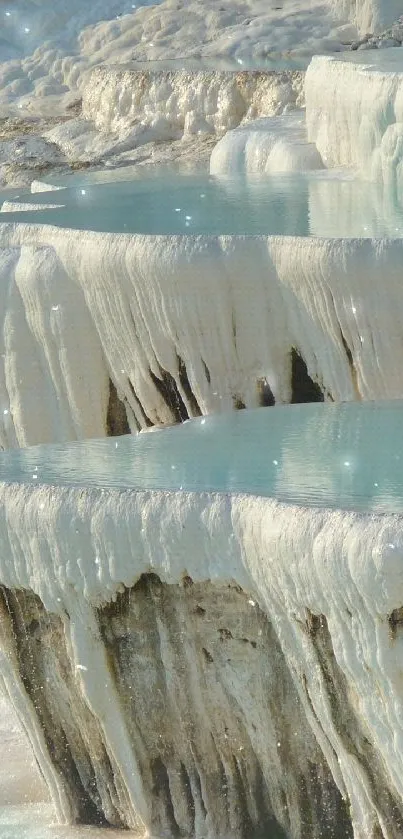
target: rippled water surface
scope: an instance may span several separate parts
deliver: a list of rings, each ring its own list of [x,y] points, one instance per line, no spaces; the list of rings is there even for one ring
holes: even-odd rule
[[[146,490],[211,491],[252,494],[301,505],[311,505],[364,511],[403,512],[403,401],[372,403],[348,403],[339,405],[303,404],[235,412],[191,420],[182,425],[150,433],[61,445],[43,446],[5,451],[0,458],[0,480],[7,482]]]

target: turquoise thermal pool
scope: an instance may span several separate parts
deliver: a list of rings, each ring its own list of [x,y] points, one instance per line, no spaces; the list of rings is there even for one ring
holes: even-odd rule
[[[338,405],[309,404],[258,409],[199,418],[181,425],[151,433],[60,445],[42,446],[3,452],[0,461],[0,482],[119,489],[239,493],[275,498],[288,503],[365,511],[403,512],[403,401],[373,403],[349,403]]]
[[[382,237],[403,238],[403,207],[396,196],[385,192],[380,185],[360,182],[347,173],[327,172],[271,176],[229,177],[225,176],[162,174],[158,169],[158,177],[99,184],[81,179],[80,183],[62,190],[19,196],[21,211],[8,205],[9,211],[1,213],[0,221],[37,224],[48,224],[63,228],[86,229],[102,232],[177,235],[276,235],[360,238]]]

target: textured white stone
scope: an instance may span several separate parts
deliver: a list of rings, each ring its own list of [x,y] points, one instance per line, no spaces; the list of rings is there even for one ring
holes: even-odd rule
[[[215,175],[224,174],[254,174],[262,172],[269,174],[287,173],[323,169],[323,163],[315,145],[306,139],[305,111],[297,111],[286,116],[260,119],[229,132],[217,143],[212,152],[210,160],[210,173]]]
[[[382,51],[380,60],[345,61],[326,57],[315,57],[307,70],[305,84],[307,129],[308,139],[316,145],[326,165],[356,167],[367,179],[383,181],[391,191],[401,190],[403,179],[403,51],[399,48]]]
[[[132,431],[147,425],[145,414],[152,423],[169,423],[177,419],[149,373],[159,378],[164,370],[172,376],[191,417],[193,409],[181,383],[178,356],[183,360],[193,395],[202,413],[229,410],[238,399],[250,408],[259,404],[258,380],[266,378],[278,403],[291,400],[291,347],[296,348],[304,357],[309,373],[334,400],[398,398],[403,396],[401,372],[402,241],[269,237],[134,236],[68,231],[49,227],[5,224],[0,227],[0,247],[3,295],[0,302],[3,341],[0,357],[0,443],[6,447],[105,435],[109,377],[124,403]]]
[[[51,191],[56,191],[62,189],[63,187],[55,185],[51,183],[39,180],[35,180],[31,182],[30,188],[32,194],[40,192]]]
[[[1,204],[0,212],[20,212],[36,210],[49,209],[57,209],[63,207],[63,204],[36,204],[26,203],[18,201],[6,200]]]
[[[403,767],[402,760],[403,712],[400,671],[403,639],[400,626],[392,639],[388,618],[403,603],[402,546],[402,517],[394,515],[373,516],[283,506],[272,500],[249,497],[177,493],[145,493],[8,485],[0,485],[0,536],[3,548],[0,558],[0,580],[10,589],[26,588],[37,593],[50,613],[71,616],[66,631],[70,632],[72,661],[76,664],[77,684],[94,716],[102,722],[106,747],[114,756],[137,813],[144,813],[140,781],[122,733],[122,707],[117,701],[105,667],[103,647],[94,620],[93,608],[113,599],[123,586],[132,587],[143,573],[154,572],[166,583],[177,584],[186,570],[195,584],[210,580],[218,585],[236,581],[273,622],[285,659],[301,697],[303,707],[341,791],[349,797],[355,839],[367,839],[378,824],[384,837],[397,836],[398,824],[387,826],[377,794],[385,784],[397,802],[403,799]],[[367,733],[379,771],[377,789],[371,779],[374,766],[352,752],[348,738],[332,712],[332,693],[320,662],[314,631],[307,631],[307,613],[324,616],[329,630],[334,659],[346,682],[350,709]],[[13,697],[18,711],[24,712],[19,697]],[[44,770],[51,771],[45,758]]]
[[[398,19],[402,12],[402,8],[400,0],[327,0],[334,14],[342,18],[346,18],[356,25],[359,32],[364,35],[368,33],[380,32]]]
[[[9,4],[3,0],[0,4],[0,18],[3,37],[0,47],[0,109],[20,111],[58,113],[77,99],[89,73],[95,66],[127,63],[133,60],[152,60],[203,56],[215,63],[236,59],[240,61],[270,62],[340,49],[342,45],[337,26],[341,21],[332,15],[329,5],[313,0],[285,0],[280,4],[275,0],[232,0],[231,4],[221,7],[213,0],[170,0],[144,8],[130,0],[90,0],[85,5],[75,0],[67,7],[63,0],[44,0],[39,4],[30,0]]]
[[[303,74],[297,71],[280,73],[257,71],[253,73],[210,70],[136,71],[129,68],[109,67],[98,67],[92,74],[83,92],[83,116],[88,120],[92,120],[98,130],[125,137],[130,129],[132,146],[154,140],[173,140],[189,135],[215,134],[219,136],[243,122],[265,115],[280,114],[301,104],[303,95]]]

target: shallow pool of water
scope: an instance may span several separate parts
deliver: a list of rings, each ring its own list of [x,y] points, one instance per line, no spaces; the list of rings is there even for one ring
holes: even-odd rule
[[[166,71],[179,71],[183,70],[187,72],[210,71],[232,71],[237,72],[245,70],[252,71],[271,71],[280,72],[288,70],[306,70],[311,58],[307,56],[296,56],[292,57],[279,55],[256,59],[252,56],[239,57],[211,55],[213,56],[188,57],[142,61],[134,61],[122,66],[126,69],[141,70],[149,70],[153,72]]]
[[[119,233],[216,235],[223,234],[243,235],[272,234],[330,237],[380,237],[403,238],[403,204],[396,195],[385,192],[380,185],[360,182],[345,172],[317,172],[306,174],[243,177],[213,176],[202,173],[187,175],[170,172],[164,176],[159,169],[155,177],[149,176],[133,180],[99,184],[81,179],[79,184],[54,192],[20,195],[19,200],[25,207],[24,212],[1,212],[0,221],[5,222],[52,224],[60,227]],[[29,205],[36,205],[39,209],[26,210]],[[46,208],[50,204],[62,205],[57,208]]]
[[[335,405],[309,404],[257,409],[199,418],[181,425],[150,433],[61,445],[41,446],[4,452],[0,457],[0,480],[4,482],[146,490],[212,491],[249,494],[275,498],[288,503],[366,511],[403,512],[403,401],[372,403],[350,403]]]
[[[42,180],[36,182],[44,185],[50,201],[56,197],[51,194],[53,190],[46,190],[46,186],[53,186],[59,188],[72,188],[111,183],[141,181],[147,182],[158,178],[175,180],[178,175],[187,177],[197,175],[205,176],[207,171],[206,163],[202,160],[198,162],[193,160],[190,165],[183,157],[171,161],[167,161],[162,164],[140,164],[119,165],[111,164],[106,161],[101,168],[77,171],[72,173],[56,174],[51,173]],[[21,196],[26,192],[26,188],[19,187],[9,191],[10,197]],[[44,191],[38,188],[32,193],[37,196]],[[0,191],[0,202],[6,198]],[[33,200],[32,195],[25,195],[29,197]]]

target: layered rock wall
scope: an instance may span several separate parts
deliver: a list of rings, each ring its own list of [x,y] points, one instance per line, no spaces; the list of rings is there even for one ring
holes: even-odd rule
[[[61,817],[80,821],[144,827],[174,835],[246,837],[270,829],[275,837],[301,839],[310,836],[399,839],[403,813],[400,662],[402,641],[401,516],[371,516],[292,507],[253,497],[1,485],[2,683],[26,724]]]

